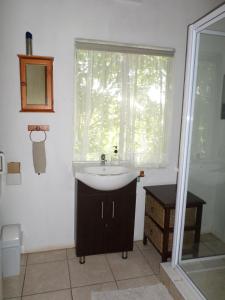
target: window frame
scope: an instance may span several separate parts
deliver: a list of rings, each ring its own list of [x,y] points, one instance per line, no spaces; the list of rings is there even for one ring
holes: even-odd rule
[[[172,66],[170,74],[171,78],[170,82],[173,87],[174,70],[175,52],[175,48],[157,47],[148,46],[144,45],[140,45],[121,43],[110,42],[95,40],[79,39],[75,39],[75,46],[75,79],[77,74],[76,70],[77,60],[76,53],[77,49],[82,50],[104,51],[124,53],[135,54],[141,54],[158,56],[171,57],[173,58]],[[165,162],[153,164],[149,162],[138,164],[137,168],[138,167],[153,168],[157,169],[166,167],[169,165],[169,161],[163,161]],[[74,152],[76,120],[75,115],[76,117],[76,109],[77,105],[74,103],[74,123],[73,121],[74,128],[73,151],[73,161],[77,163],[84,162],[98,162],[98,160],[78,160],[74,159]],[[171,145],[169,144],[169,140],[166,133],[165,139],[166,139],[167,150],[166,152],[169,160],[170,155],[170,151]],[[76,102],[77,96],[77,86],[75,83],[74,88],[74,102]],[[172,127],[172,116],[170,122],[167,131],[171,131]],[[172,102],[172,91],[170,97]],[[171,137],[171,132],[169,134]]]

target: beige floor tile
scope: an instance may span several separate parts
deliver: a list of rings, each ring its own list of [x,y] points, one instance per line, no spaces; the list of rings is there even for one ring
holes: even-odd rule
[[[213,251],[210,250],[205,243],[201,243],[200,241],[199,250],[198,257],[204,257],[211,256],[213,255]]]
[[[93,256],[88,256],[87,255],[85,264],[80,264],[78,258],[72,259],[74,260],[69,260],[69,267],[71,282],[72,287],[77,287],[87,285],[91,285],[101,283],[109,282],[114,280],[113,276],[107,263],[106,259],[104,255],[95,255]]]
[[[25,267],[21,267],[21,272],[19,276],[14,276],[6,278],[3,281],[3,294],[4,298],[7,298],[20,297],[22,293],[22,289],[24,280],[25,272]]]
[[[142,254],[138,251],[132,251],[134,252],[130,252],[127,259],[122,259],[120,253],[107,254],[107,258],[113,273],[117,281],[118,280],[127,279],[132,278],[141,277],[154,274],[153,273],[153,272],[144,258]]]
[[[208,248],[209,249],[213,252],[213,255],[221,255],[225,254],[225,243],[223,243],[223,242],[219,240],[214,240],[216,241],[212,241],[204,242],[204,243]]]
[[[198,257],[201,258],[205,257],[214,256],[213,251],[208,248],[205,244],[201,242],[199,246],[199,250]],[[196,258],[193,255],[193,253],[186,253],[182,255],[182,260],[186,260]]]
[[[219,259],[214,259],[206,260],[202,261],[202,264],[204,268],[218,268],[216,267],[222,268],[224,267],[225,269],[225,259],[223,259],[217,258]]]
[[[160,273],[160,269],[161,257],[159,253],[154,249],[146,249],[148,250],[143,250],[142,252],[144,256],[148,262],[150,266],[153,271],[154,274],[157,275]]]
[[[67,258],[69,259],[73,259],[76,258],[75,249],[76,248],[69,248],[67,249],[66,250],[67,254]]]
[[[202,270],[204,268],[204,264],[203,266],[202,262],[198,262],[198,261],[196,262],[192,261],[190,262],[185,262],[180,264],[180,265],[186,272],[190,272],[198,270]]]
[[[54,292],[50,292],[41,294],[37,294],[35,295],[22,297],[22,300],[72,300],[71,294],[71,290],[69,289],[67,290],[63,290]]]
[[[224,300],[225,290],[225,283],[224,285],[225,279],[225,269],[219,269],[217,270],[213,270],[213,271],[190,273],[189,275],[192,280],[208,300]]]
[[[147,243],[148,244],[144,245],[142,240],[139,241],[136,241],[135,243],[137,246],[141,251],[144,250],[150,249],[154,249],[154,247],[148,240]]]
[[[21,266],[26,266],[28,255],[26,254],[22,254],[21,257]]]
[[[94,291],[101,291],[112,290],[116,290],[117,288],[116,283],[114,282],[110,282],[108,283],[107,283],[95,285],[88,286],[77,288],[72,289],[73,299],[74,300],[91,300],[91,292]]]
[[[118,288],[121,289],[137,288],[137,287],[153,285],[160,283],[160,280],[154,275],[149,276],[144,277],[129,279],[125,280],[117,281]]]
[[[136,242],[134,242],[133,245],[133,252],[135,250],[139,250],[139,249]]]
[[[188,261],[181,263],[181,267],[188,273],[198,271],[211,270],[215,268],[223,268],[223,266],[225,270],[225,259],[218,258],[216,259],[210,259],[199,261],[195,261],[191,260],[190,262]]]
[[[29,254],[28,257],[27,264],[33,264],[49,262],[53,262],[57,261],[64,260],[67,258],[66,255],[66,249],[62,249],[64,250],[58,250],[42,252],[34,253]]]
[[[70,288],[69,274],[68,269],[67,261],[60,261],[56,262],[52,262],[43,264],[38,264],[28,265],[26,271],[25,281],[24,286],[23,295],[29,295],[37,293],[52,291],[56,291],[57,290]]]
[[[211,233],[204,233],[206,234],[201,234],[200,239],[202,242],[205,242],[219,240]]]

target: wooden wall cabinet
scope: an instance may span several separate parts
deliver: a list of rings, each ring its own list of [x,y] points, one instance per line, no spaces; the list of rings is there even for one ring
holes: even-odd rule
[[[54,57],[32,56],[22,55],[18,55],[20,64],[20,75],[21,97],[21,112],[54,112],[53,103],[53,63]]]
[[[76,224],[75,228],[76,236],[76,253],[78,257],[84,257],[88,255],[115,252],[123,252],[132,251],[133,247],[134,222],[135,218],[136,190],[136,179],[126,186],[120,189],[112,191],[99,191],[89,187],[80,181],[76,181],[77,185],[76,192]]]

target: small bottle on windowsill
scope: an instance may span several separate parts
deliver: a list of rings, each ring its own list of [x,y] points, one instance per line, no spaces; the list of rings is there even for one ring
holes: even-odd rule
[[[118,150],[118,146],[113,146],[113,150],[114,148],[113,153],[113,154],[111,158],[111,164],[116,164],[114,165],[119,164]]]

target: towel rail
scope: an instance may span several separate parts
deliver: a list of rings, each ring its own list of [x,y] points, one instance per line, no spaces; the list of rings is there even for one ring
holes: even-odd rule
[[[49,131],[50,129],[49,130],[49,125],[28,125],[28,131]]]

